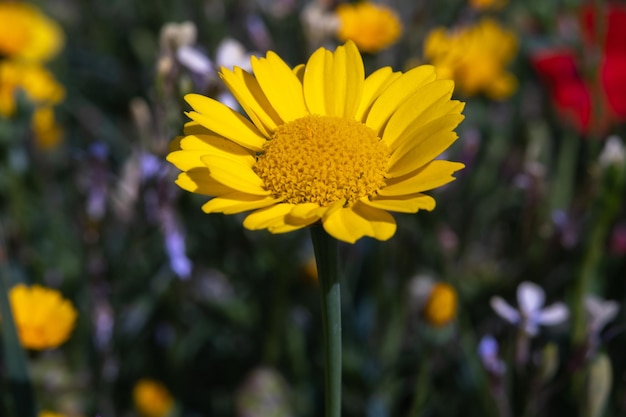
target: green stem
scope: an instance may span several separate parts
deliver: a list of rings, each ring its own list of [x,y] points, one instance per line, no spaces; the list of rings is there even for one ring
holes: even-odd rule
[[[13,405],[16,417],[35,417],[36,415],[34,396],[28,372],[26,356],[19,340],[10,305],[8,294],[8,270],[5,260],[5,254],[2,236],[0,236],[0,312],[2,319],[1,324],[3,356],[7,379],[12,395]]]
[[[324,338],[325,383],[326,395],[326,417],[341,417],[341,384],[342,362],[341,319],[341,303],[340,284],[338,274],[338,245],[336,240],[327,234],[320,225],[314,225],[311,229],[311,236],[313,244],[318,272],[318,277],[321,293],[321,304]]]

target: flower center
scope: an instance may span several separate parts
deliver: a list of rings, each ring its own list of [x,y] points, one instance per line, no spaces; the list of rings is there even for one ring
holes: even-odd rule
[[[341,199],[346,199],[346,205],[350,206],[363,197],[373,197],[381,187],[385,185],[384,177],[389,156],[389,150],[372,129],[356,121],[337,117],[310,115],[279,126],[271,139],[264,145],[264,150],[258,157],[253,169],[264,182],[266,188],[276,197],[293,204],[316,203],[323,207]]]

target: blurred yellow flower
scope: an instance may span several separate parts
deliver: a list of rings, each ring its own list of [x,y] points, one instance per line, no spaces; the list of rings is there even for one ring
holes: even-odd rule
[[[174,403],[173,397],[165,386],[160,382],[150,379],[140,379],[135,385],[133,391],[133,398],[135,407],[141,416],[146,417],[166,417],[172,410]]]
[[[457,309],[457,294],[454,288],[450,284],[440,282],[433,284],[430,294],[423,308],[422,313],[427,322],[434,326],[444,326],[455,318]]]
[[[508,0],[469,0],[469,5],[473,8],[477,10],[491,10],[495,9],[496,10],[501,8],[507,4]]]
[[[50,72],[40,65],[24,63],[13,61],[0,61],[0,117],[9,117],[13,115],[16,109],[16,96],[19,91],[23,91],[28,99],[36,106],[43,105],[48,106],[57,104],[62,101],[65,95],[65,89],[54,77]]]
[[[518,42],[514,33],[501,27],[494,19],[484,18],[475,25],[450,31],[443,28],[434,29],[427,37],[424,47],[424,55],[436,68],[438,77],[453,79],[461,92],[467,96],[483,93],[493,99],[505,99],[514,93],[517,87],[517,80],[512,74],[506,71],[506,67],[514,58],[518,49]]]
[[[352,40],[362,52],[374,53],[386,48],[393,44],[400,36],[402,32],[402,25],[395,11],[383,5],[379,5],[368,1],[351,4],[346,3],[339,5],[336,9],[336,13],[340,23],[337,36],[342,41]]]
[[[38,415],[38,417],[65,417],[65,415],[57,413],[55,413],[47,411],[41,411]]]
[[[59,52],[64,42],[64,35],[59,25],[47,17],[33,5],[27,3],[8,1],[10,2],[0,2],[0,56],[22,60],[42,62],[51,58]]]
[[[23,346],[29,349],[40,350],[57,347],[68,339],[75,325],[77,313],[72,304],[67,300],[56,290],[36,285],[28,287],[19,283],[10,290],[9,297],[15,322],[20,340]]]
[[[63,131],[56,121],[53,108],[47,106],[38,108],[33,113],[31,123],[37,147],[43,150],[47,150],[55,148],[60,143]]]
[[[214,197],[203,206],[204,212],[232,214],[255,210],[244,219],[244,227],[253,230],[266,229],[273,233],[283,233],[321,223],[327,233],[339,240],[352,243],[366,235],[384,241],[395,235],[396,221],[389,211],[408,213],[435,209],[435,199],[422,193],[453,181],[453,173],[463,168],[463,164],[436,158],[458,138],[454,130],[461,121],[464,104],[452,99],[453,81],[437,80],[433,66],[420,66],[403,74],[384,67],[365,78],[362,58],[355,44],[349,41],[332,52],[320,47],[305,64],[292,69],[275,53],[269,52],[265,58],[252,58],[253,75],[237,67],[232,71],[222,68],[221,77],[247,114],[249,119],[213,99],[195,94],[184,97],[194,110],[186,113],[193,121],[184,126],[185,137],[177,139],[167,159],[182,171],[177,180],[179,186],[188,191]]]

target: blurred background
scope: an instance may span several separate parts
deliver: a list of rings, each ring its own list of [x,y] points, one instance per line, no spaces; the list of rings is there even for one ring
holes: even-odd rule
[[[396,216],[398,231],[387,243],[365,238],[353,245],[340,243],[343,302],[343,416],[626,416],[626,344],[624,303],[626,299],[626,124],[626,3],[576,0],[392,0],[361,4],[328,0],[107,0],[35,0],[26,2],[0,1],[0,263],[6,289],[37,285],[57,291],[75,310],[75,316],[49,314],[57,324],[67,319],[70,329],[62,340],[45,347],[29,347],[20,335],[39,409],[67,417],[106,416],[322,416],[324,400],[319,291],[308,230],[279,235],[243,229],[241,216],[205,215],[200,208],[207,198],[180,190],[174,183],[178,171],[165,160],[169,142],[183,131],[186,92],[201,93],[238,108],[218,76],[219,67],[249,66],[249,57],[273,50],[292,66],[302,63],[320,46],[332,48],[352,38],[362,51],[367,74],[384,65],[403,72],[420,64],[434,64],[440,77],[456,80],[455,98],[467,102],[457,139],[445,158],[466,163],[454,182],[431,193],[438,200],[435,211]],[[15,416],[10,387],[10,353],[6,346],[0,368],[0,416]],[[44,301],[18,301],[12,294],[13,314],[43,308]],[[46,332],[55,326],[42,318],[37,322]]]

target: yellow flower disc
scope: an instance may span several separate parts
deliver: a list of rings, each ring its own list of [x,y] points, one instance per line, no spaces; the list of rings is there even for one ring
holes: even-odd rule
[[[136,384],[133,390],[133,398],[135,407],[141,416],[146,417],[165,417],[170,413],[174,404],[173,398],[165,386],[160,382],[150,379],[141,379]]]
[[[430,295],[422,311],[423,315],[427,322],[434,326],[443,326],[447,324],[455,318],[457,309],[457,294],[454,288],[448,284],[444,283],[436,283],[433,287]]]
[[[293,204],[308,203],[315,203],[321,206],[331,204],[338,200],[345,199],[350,206],[363,197],[374,197],[379,189],[385,185],[384,177],[389,152],[386,145],[378,138],[373,130],[357,121],[334,117],[311,115],[279,126],[269,142],[265,143],[264,150],[258,157],[254,170],[264,182],[266,188],[276,197]],[[301,184],[307,184],[306,190],[301,189]]]
[[[51,58],[59,52],[64,42],[63,32],[58,24],[44,15],[34,6],[26,3],[9,1],[11,2],[0,2],[0,56],[35,62],[42,62]]]
[[[343,41],[352,40],[362,52],[374,53],[386,48],[395,43],[402,33],[402,25],[396,13],[391,9],[382,5],[378,5],[367,1],[352,4],[345,3],[338,6],[336,12],[340,22],[337,37]]]
[[[422,193],[454,180],[453,173],[462,168],[463,164],[435,159],[458,138],[454,130],[462,119],[463,103],[451,99],[454,84],[448,80],[438,80],[433,66],[421,66],[402,74],[385,67],[365,78],[362,58],[355,44],[349,41],[332,52],[320,47],[305,64],[292,69],[272,51],[264,58],[251,58],[252,74],[236,67],[232,70],[222,69],[221,77],[246,113],[247,118],[213,99],[194,94],[184,97],[194,110],[187,114],[193,120],[185,126],[184,136],[174,139],[167,159],[181,170],[177,183],[182,189],[212,197],[203,207],[204,212],[231,214],[252,211],[244,220],[244,227],[253,230],[265,229],[273,233],[285,233],[320,222],[331,236],[351,244],[365,235],[385,241],[395,234],[396,224],[390,212],[411,213],[435,208],[435,199]]]
[[[66,341],[70,336],[76,321],[77,313],[72,304],[67,300],[56,290],[43,287],[39,285],[28,287],[22,284],[18,284],[11,289],[9,293],[13,316],[18,332],[19,338],[23,346],[28,349],[41,350],[57,347]]]

